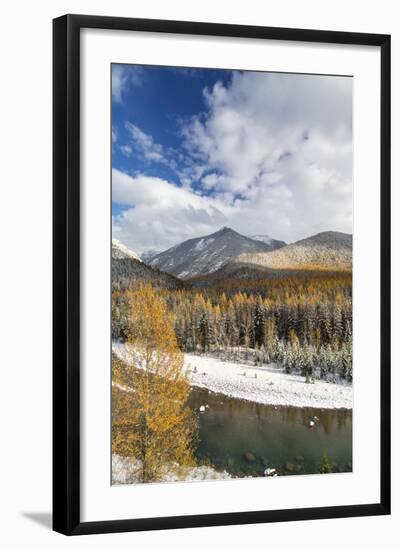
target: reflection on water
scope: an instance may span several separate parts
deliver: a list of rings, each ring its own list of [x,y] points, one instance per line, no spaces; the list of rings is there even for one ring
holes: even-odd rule
[[[267,466],[277,469],[280,475],[318,473],[322,455],[326,452],[334,472],[348,472],[352,470],[352,410],[328,410],[304,408],[268,406],[231,398],[200,389],[194,388],[191,393],[190,406],[198,411],[201,405],[210,405],[203,413],[199,414],[199,444],[196,455],[199,463],[209,463],[218,469],[224,469],[235,476],[261,476]],[[315,427],[311,429],[309,423],[316,415]]]

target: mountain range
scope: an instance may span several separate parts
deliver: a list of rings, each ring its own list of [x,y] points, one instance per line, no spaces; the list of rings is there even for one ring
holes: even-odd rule
[[[206,275],[216,271],[239,255],[269,252],[285,246],[284,242],[263,236],[264,240],[244,236],[230,228],[224,227],[215,233],[202,237],[189,239],[167,250],[156,255],[149,260],[150,265],[182,279],[186,279],[201,275]]]
[[[243,265],[261,266],[262,267],[277,270],[293,269],[340,270],[352,269],[352,235],[338,232],[326,231],[305,239],[303,239],[279,249],[266,253],[261,252],[257,253],[247,253],[238,255],[234,258],[233,263]]]
[[[229,228],[225,227],[215,233],[202,237],[187,240],[161,253],[145,254],[146,258],[141,257],[114,238],[112,242],[112,274],[113,286],[121,288],[130,284],[134,281],[150,281],[157,286],[168,288],[177,288],[185,279],[196,279],[196,283],[202,284],[208,281],[227,278],[243,279],[254,278],[273,277],[286,270],[292,271],[319,270],[331,271],[352,270],[352,235],[338,232],[327,231],[287,245],[282,241],[273,239],[266,235],[244,236]]]

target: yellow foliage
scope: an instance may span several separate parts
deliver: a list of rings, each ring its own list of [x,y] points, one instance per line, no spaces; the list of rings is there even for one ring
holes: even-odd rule
[[[125,456],[132,456],[139,460],[141,465],[141,478],[143,482],[157,481],[161,477],[163,468],[168,467],[194,465],[193,449],[196,438],[196,427],[193,414],[187,405],[190,387],[183,369],[183,355],[177,344],[173,324],[173,315],[168,311],[163,299],[149,286],[144,286],[139,289],[128,293],[130,304],[130,317],[126,347],[130,358],[129,364],[124,363],[113,355],[113,453]]]

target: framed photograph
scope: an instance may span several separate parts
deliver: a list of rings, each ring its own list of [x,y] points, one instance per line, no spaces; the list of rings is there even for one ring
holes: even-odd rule
[[[54,530],[68,535],[390,514],[390,36],[385,35],[74,15],[54,19],[54,510]]]

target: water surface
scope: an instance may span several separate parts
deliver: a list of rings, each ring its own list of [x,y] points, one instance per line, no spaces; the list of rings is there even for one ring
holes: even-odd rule
[[[269,406],[227,397],[204,389],[192,388],[189,406],[198,411],[201,405],[209,405],[204,413],[199,413],[199,443],[196,454],[199,463],[212,464],[217,470],[227,470],[232,476],[262,476],[266,467],[277,468],[280,475],[308,474],[319,472],[322,454],[327,453],[334,472],[348,472],[352,470],[352,410],[340,410]],[[314,429],[309,428],[309,422],[315,415],[318,419]]]

